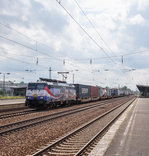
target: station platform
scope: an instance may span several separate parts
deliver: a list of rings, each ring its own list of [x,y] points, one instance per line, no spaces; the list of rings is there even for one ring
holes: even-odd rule
[[[138,98],[124,113],[115,123],[103,137],[100,141],[91,152],[88,156],[149,156],[149,98]]]
[[[21,103],[25,103],[25,99],[10,99],[6,100],[0,100],[0,105],[5,105],[12,104]]]
[[[9,109],[13,109],[25,107],[25,99],[11,99],[7,100],[0,100],[0,111],[8,110]]]

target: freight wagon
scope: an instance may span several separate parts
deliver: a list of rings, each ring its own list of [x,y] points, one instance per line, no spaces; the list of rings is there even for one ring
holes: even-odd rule
[[[90,93],[91,95],[90,90],[90,86],[86,85],[78,84],[74,84],[76,91],[76,99],[78,103],[81,102],[90,101],[91,100]]]
[[[102,96],[103,98],[103,89],[101,87],[97,87],[99,88],[99,98],[100,100]]]
[[[41,78],[41,81],[39,82],[33,83],[29,83],[27,88],[26,95],[26,106],[33,107],[46,107],[51,108],[55,107],[59,105],[65,105],[74,103],[87,102],[100,99],[105,99],[113,97],[118,97],[123,95],[130,94],[128,91],[120,92],[117,88],[109,89],[103,88],[96,86],[92,86],[80,84],[67,84],[66,82],[62,81],[47,79]]]
[[[112,98],[112,90],[109,88],[106,89],[107,94],[107,98]]]
[[[92,101],[94,100],[98,100],[100,98],[99,95],[99,87],[95,86],[97,87],[94,86],[90,86],[90,97]]]
[[[108,98],[107,97],[107,92],[106,88],[102,88],[102,96],[99,98],[104,99]]]
[[[115,88],[113,88],[111,89],[112,95],[112,97],[118,97],[119,95],[119,89]]]

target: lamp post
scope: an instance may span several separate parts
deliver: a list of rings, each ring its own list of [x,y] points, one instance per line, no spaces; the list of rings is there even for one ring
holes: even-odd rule
[[[3,74],[3,90],[5,93],[5,76],[6,74],[9,75],[11,74],[9,73],[1,73],[0,71],[0,74]]]

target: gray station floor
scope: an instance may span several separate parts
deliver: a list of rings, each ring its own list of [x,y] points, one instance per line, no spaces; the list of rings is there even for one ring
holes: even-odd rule
[[[25,99],[9,99],[7,100],[0,100],[0,105],[6,105],[20,103],[25,103]]]
[[[133,109],[131,111],[120,127],[106,152],[105,152],[104,156],[149,156],[149,98],[139,98]]]

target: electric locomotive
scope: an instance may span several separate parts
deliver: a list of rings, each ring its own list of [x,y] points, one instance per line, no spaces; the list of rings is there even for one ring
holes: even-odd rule
[[[35,108],[42,107],[47,107],[51,108],[55,107],[59,105],[62,105],[72,103],[76,101],[76,91],[74,85],[68,84],[66,82],[62,81],[48,79],[44,78],[40,78],[40,81],[35,83],[29,83],[26,92],[26,106],[33,107],[37,107]]]

